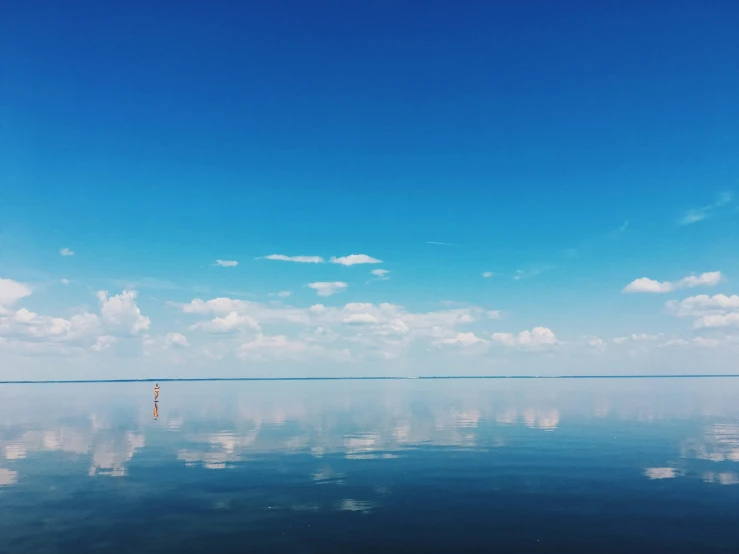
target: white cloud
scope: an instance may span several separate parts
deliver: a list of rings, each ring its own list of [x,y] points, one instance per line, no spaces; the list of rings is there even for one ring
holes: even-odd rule
[[[365,324],[371,324],[378,323],[378,318],[371,314],[367,313],[354,313],[356,314],[351,314],[344,318],[342,322],[345,324],[356,324],[360,325]]]
[[[377,259],[364,254],[352,254],[352,255],[341,257],[332,257],[330,260],[331,263],[336,264],[340,264],[346,266],[350,266],[360,264],[373,264],[382,263],[382,260]]]
[[[60,283],[66,286],[70,284],[70,280],[65,278],[64,278],[60,280]]]
[[[494,276],[496,274],[492,272],[487,271],[489,272],[486,272],[482,273],[482,276],[485,278],[490,278]]]
[[[447,246],[459,246],[457,245],[452,243],[442,242],[430,241],[426,241],[426,244],[434,245]]]
[[[327,357],[343,359],[349,359],[350,355],[348,350],[336,351],[330,351],[320,346],[313,345],[303,341],[290,339],[283,335],[268,336],[260,333],[253,339],[244,343],[238,348],[236,353],[237,357],[243,360],[300,360],[313,357]]]
[[[238,261],[232,260],[216,260],[215,266],[225,267],[234,267],[238,266]]]
[[[370,272],[370,273],[378,278],[376,279],[379,280],[387,280],[389,279],[388,275],[391,271],[384,269],[375,269]]]
[[[201,330],[210,333],[230,333],[237,330],[248,329],[258,331],[262,330],[259,325],[252,317],[245,315],[239,315],[236,311],[232,311],[224,317],[217,317],[209,321],[201,321],[190,326],[190,330]]]
[[[679,317],[694,317],[699,318],[694,321],[693,328],[715,328],[735,326],[739,326],[739,296],[735,295],[729,296],[718,294],[713,296],[701,295],[687,298],[681,301],[670,301],[665,304],[666,312]]]
[[[661,348],[668,347],[684,347],[691,346],[703,349],[711,349],[716,348],[725,343],[730,343],[734,342],[733,337],[724,337],[723,341],[718,339],[702,337],[698,336],[693,338],[690,340],[686,340],[681,338],[671,339],[663,343],[656,345],[656,346]]]
[[[70,249],[65,247],[65,248],[60,249],[60,255],[65,256],[74,256],[75,254],[75,252]]]
[[[732,313],[709,315],[704,316],[694,322],[694,328],[715,328],[735,326],[739,326],[739,312],[732,312]]]
[[[285,306],[279,306],[224,297],[204,301],[200,299],[195,299],[190,302],[180,306],[185,313],[206,315],[210,314],[217,315],[226,315],[233,311],[243,315],[249,315],[259,322],[277,322],[299,324],[309,324],[311,320],[306,310]]]
[[[113,336],[107,335],[97,336],[95,344],[90,348],[93,350],[99,352],[109,349],[110,347],[118,341],[118,338]]]
[[[668,301],[665,306],[668,313],[680,317],[695,317],[705,315],[720,314],[729,311],[739,311],[739,295],[728,296],[721,294],[711,296],[701,295],[687,298],[681,301]]]
[[[74,341],[97,334],[100,329],[99,317],[94,314],[84,313],[75,315],[68,319],[40,315],[23,308],[0,318],[0,336],[13,337],[26,341],[39,342],[47,341],[52,342]]]
[[[654,341],[660,339],[663,335],[651,335],[641,333],[643,334],[633,334],[626,336],[617,337],[610,340],[615,344],[622,344],[636,342]]]
[[[146,330],[150,327],[150,319],[142,314],[135,301],[137,295],[136,291],[129,290],[121,293],[121,294],[109,297],[107,291],[102,291],[98,292],[98,298],[102,301],[101,312],[101,316],[105,324],[110,328],[116,329],[120,332],[134,334]]]
[[[693,288],[701,286],[715,286],[723,279],[720,271],[714,272],[707,272],[697,276],[688,276],[680,280],[671,282],[661,282],[645,277],[637,279],[628,284],[622,291],[626,293],[666,293],[685,288]]]
[[[681,338],[674,339],[670,339],[665,342],[658,345],[657,346],[661,348],[666,347],[682,346],[686,346],[690,344],[689,342]]]
[[[84,311],[76,313],[68,318],[41,315],[24,308],[13,310],[4,309],[0,314],[0,340],[4,348],[10,349],[19,354],[38,355],[70,355],[79,354],[88,349],[97,352],[109,349],[121,337],[129,337],[147,329],[150,324],[149,319],[142,315],[135,301],[136,291],[126,291],[122,294],[110,297],[104,292],[97,293],[101,301],[100,315]],[[18,290],[14,287],[14,298],[18,296]]]
[[[168,333],[165,338],[165,344],[170,347],[181,348],[187,348],[189,345],[187,338],[183,335],[179,333]]]
[[[554,345],[558,343],[556,336],[551,329],[544,327],[534,327],[531,331],[527,330],[522,331],[516,335],[508,333],[493,333],[492,336],[493,341],[509,347],[535,348]]]
[[[466,346],[469,346],[477,344],[486,344],[487,341],[477,336],[472,332],[458,332],[455,336],[439,340],[438,343],[443,344]]]
[[[691,342],[694,345],[701,348],[715,348],[721,345],[721,341],[716,339],[700,337],[694,337]]]
[[[350,346],[352,352],[362,356],[388,358],[397,357],[408,351],[416,341],[427,341],[432,344],[444,339],[457,338],[462,341],[472,338],[464,335],[458,338],[461,326],[483,320],[500,318],[500,312],[474,307],[468,307],[426,312],[410,312],[401,306],[392,304],[348,303],[342,307],[329,307],[319,304],[306,308],[251,302],[226,298],[218,298],[206,301],[197,299],[180,307],[184,312],[192,314],[213,314],[221,316],[235,312],[240,315],[249,315],[261,324],[269,322],[281,325],[279,335],[290,341],[312,346],[331,343],[333,355],[342,357],[341,350]],[[243,348],[242,356],[252,356],[254,351],[270,345],[274,347],[280,339],[272,338],[265,334],[262,338],[255,338],[247,342],[255,344]],[[194,324],[198,329],[213,322],[208,321]],[[226,355],[222,348],[220,356]],[[292,344],[294,350],[300,347]]]
[[[278,293],[277,292],[277,296],[283,298],[291,296],[291,291],[282,291]]]
[[[319,256],[289,256],[278,254],[274,254],[263,257],[263,259],[271,260],[286,261],[300,263],[324,263],[324,259]]]
[[[343,282],[316,282],[306,285],[315,290],[319,296],[330,296],[347,288],[349,286]]]
[[[0,314],[2,314],[4,308],[7,308],[13,305],[19,300],[30,295],[32,291],[28,285],[9,279],[4,279],[0,278]]]

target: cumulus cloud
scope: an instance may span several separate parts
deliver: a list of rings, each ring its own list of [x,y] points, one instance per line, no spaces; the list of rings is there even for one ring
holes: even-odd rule
[[[535,348],[554,345],[558,343],[556,336],[551,329],[544,327],[534,327],[531,331],[527,330],[522,331],[516,335],[508,333],[493,333],[492,336],[493,341],[509,347]]]
[[[715,328],[735,326],[739,326],[739,312],[731,312],[733,313],[710,315],[704,316],[694,322],[694,328]]]
[[[321,355],[336,355],[345,348],[350,348],[370,357],[379,356],[384,359],[400,356],[405,353],[418,341],[424,341],[428,344],[448,344],[437,342],[447,339],[455,339],[461,343],[473,338],[463,334],[462,326],[476,322],[500,317],[500,312],[476,307],[455,308],[428,312],[411,312],[401,306],[392,304],[348,303],[342,307],[329,307],[319,304],[304,308],[223,298],[204,301],[198,298],[180,307],[185,313],[223,316],[231,312],[252,317],[260,323],[279,323],[282,337],[291,342],[296,341],[306,345],[331,344],[333,354],[325,353]],[[266,334],[262,338],[255,337],[248,342],[253,344],[242,349],[242,356],[253,356],[255,350],[266,348],[265,342],[274,347],[279,340]],[[199,328],[211,322],[195,324]]]
[[[261,329],[257,321],[247,315],[241,315],[234,310],[223,317],[217,317],[211,320],[198,322],[189,327],[192,330],[201,330],[210,333],[230,333],[239,330],[247,329],[260,331]]]
[[[377,259],[364,254],[352,254],[347,256],[341,257],[332,257],[330,260],[331,263],[336,264],[347,266],[362,264],[373,264],[382,263],[382,260]]]
[[[105,324],[111,328],[116,329],[120,332],[134,334],[146,330],[150,327],[150,319],[142,314],[135,301],[137,296],[137,291],[128,290],[121,293],[121,294],[109,297],[107,291],[99,291],[98,296],[102,304],[101,307],[101,316]]]
[[[189,345],[187,338],[183,334],[177,333],[168,333],[165,337],[165,345],[169,347],[176,348],[187,348]]]
[[[721,271],[703,273],[698,276],[689,276],[677,281],[668,281],[662,282],[645,277],[637,279],[628,284],[622,291],[626,293],[666,293],[685,288],[693,288],[701,286],[716,286],[722,279]]]
[[[680,317],[694,317],[706,315],[720,314],[730,311],[735,311],[739,312],[739,295],[727,296],[723,294],[718,294],[713,296],[701,295],[687,298],[681,301],[668,301],[665,306],[668,313]]]
[[[110,335],[97,336],[95,344],[90,348],[93,350],[99,352],[109,349],[113,345],[118,341],[118,338]]]
[[[0,336],[13,337],[24,341],[39,342],[56,342],[75,341],[88,337],[92,337],[100,332],[101,326],[98,316],[94,314],[85,313],[73,315],[70,319],[40,315],[25,308],[21,308],[0,318]]]
[[[238,261],[234,260],[216,260],[216,261],[215,265],[221,267],[234,267],[238,266]]]
[[[118,295],[109,297],[104,291],[97,294],[101,301],[100,315],[84,311],[74,314],[68,318],[42,315],[23,308],[13,310],[5,309],[0,314],[0,339],[5,347],[9,347],[22,354],[56,354],[67,355],[80,352],[87,348],[99,352],[109,349],[121,337],[129,337],[149,328],[150,320],[142,315],[135,301],[136,291],[126,291]],[[17,297],[19,290],[13,287],[14,297],[10,300]]]
[[[316,282],[306,285],[315,290],[319,296],[330,296],[335,294],[347,288],[348,287],[347,283],[341,282]]]
[[[305,256],[301,255],[297,256],[288,256],[280,254],[271,254],[273,255],[264,256],[263,259],[272,260],[293,262],[300,263],[324,263],[324,259],[319,256]]]
[[[65,247],[65,248],[60,249],[60,255],[65,256],[74,256],[75,254],[75,252],[70,249]]]
[[[668,313],[680,317],[695,317],[694,328],[715,328],[739,326],[739,296],[735,295],[729,296],[718,294],[713,296],[701,295],[687,298],[681,301],[668,301],[665,306]]]
[[[13,280],[0,278],[0,314],[2,314],[4,309],[14,305],[17,301],[30,295],[32,292],[31,288],[27,285]]]

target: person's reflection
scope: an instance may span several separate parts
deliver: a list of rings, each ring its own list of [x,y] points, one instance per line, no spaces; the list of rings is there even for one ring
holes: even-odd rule
[[[153,419],[156,420],[158,419],[158,401],[156,401],[154,402],[153,415]]]

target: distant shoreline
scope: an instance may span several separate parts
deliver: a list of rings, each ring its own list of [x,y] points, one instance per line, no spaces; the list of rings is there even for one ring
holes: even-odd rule
[[[70,384],[103,383],[188,382],[226,381],[325,381],[356,380],[451,380],[480,379],[493,380],[516,379],[640,379],[683,378],[737,378],[739,374],[671,374],[667,375],[569,375],[547,376],[524,375],[520,376],[490,376],[419,376],[413,377],[391,376],[330,377],[253,377],[209,378],[153,378],[131,379],[100,379],[78,380],[30,380],[0,381],[0,385],[13,384]]]

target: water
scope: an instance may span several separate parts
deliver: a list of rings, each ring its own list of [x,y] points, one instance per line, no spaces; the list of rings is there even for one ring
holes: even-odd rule
[[[673,379],[236,382],[162,383],[158,414],[154,414],[153,383],[0,385],[0,553],[110,552],[588,552],[739,552],[739,379]]]

